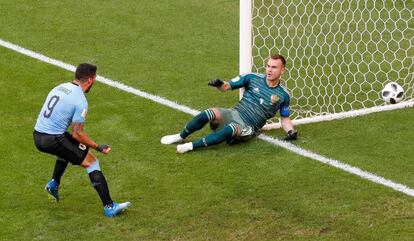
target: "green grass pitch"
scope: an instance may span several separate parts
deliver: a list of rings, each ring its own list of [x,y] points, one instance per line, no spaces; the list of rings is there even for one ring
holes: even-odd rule
[[[62,179],[60,203],[50,203],[43,188],[53,171],[54,157],[36,151],[32,138],[32,131],[39,110],[49,90],[59,83],[72,80],[74,74],[0,47],[0,194],[0,240],[366,240],[411,240],[414,235],[414,198],[404,194],[256,139],[246,143],[229,147],[224,145],[177,156],[174,146],[160,145],[161,136],[179,131],[191,116],[147,100],[98,83],[87,96],[90,107],[85,129],[97,142],[112,144],[113,150],[108,156],[97,154],[115,201],[132,201],[132,206],[124,215],[111,219],[104,217],[99,199],[82,167],[69,166]],[[97,64],[99,74],[199,110],[214,106],[231,107],[237,100],[238,92],[221,93],[207,86],[207,80],[218,77],[228,79],[238,74],[238,1],[161,0],[157,1],[66,1],[2,0],[0,4],[0,38],[74,65],[87,61]],[[343,120],[299,126],[300,139],[294,143],[303,148],[360,168],[414,188],[414,177],[412,121],[414,112],[412,108]],[[284,136],[281,130],[273,130],[265,133],[278,139]],[[194,139],[208,133],[208,128],[190,138]]]

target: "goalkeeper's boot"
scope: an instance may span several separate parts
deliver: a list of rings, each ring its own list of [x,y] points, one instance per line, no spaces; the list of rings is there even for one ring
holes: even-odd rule
[[[177,144],[177,148],[176,152],[180,154],[193,150],[193,143],[191,142],[189,142],[184,144],[178,145]]]
[[[181,134],[175,134],[171,135],[168,135],[161,138],[161,143],[164,144],[170,144],[182,142],[184,139],[179,135]]]
[[[45,189],[48,193],[50,198],[54,199],[55,201],[59,201],[58,186],[60,185],[53,179],[52,179],[46,184]]]
[[[112,205],[108,207],[104,207],[104,212],[107,217],[114,217],[119,214],[121,213],[130,206],[130,202],[119,203],[113,202],[113,204]]]

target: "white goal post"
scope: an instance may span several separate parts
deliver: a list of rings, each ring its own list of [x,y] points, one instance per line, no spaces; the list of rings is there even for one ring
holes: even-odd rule
[[[394,0],[328,0],[324,1],[312,0],[307,1],[295,0],[240,0],[240,74],[251,72],[264,72],[267,59],[270,54],[279,53],[287,58],[287,70],[282,78],[282,84],[287,87],[291,94],[291,110],[294,124],[299,124],[344,118],[382,111],[414,106],[414,1]],[[393,105],[386,105],[379,94],[386,83],[393,81],[399,83],[405,90],[403,102]],[[280,127],[277,120],[265,125],[265,129]]]

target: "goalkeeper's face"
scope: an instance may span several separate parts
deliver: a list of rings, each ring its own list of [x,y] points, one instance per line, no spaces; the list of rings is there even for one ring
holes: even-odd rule
[[[266,74],[267,80],[272,82],[275,81],[279,80],[279,79],[284,72],[285,70],[285,68],[281,60],[279,59],[269,59],[266,68]]]

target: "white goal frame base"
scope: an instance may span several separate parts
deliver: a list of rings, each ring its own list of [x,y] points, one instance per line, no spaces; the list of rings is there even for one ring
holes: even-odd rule
[[[345,112],[325,115],[302,119],[292,120],[292,122],[295,126],[298,125],[318,122],[335,120],[365,115],[378,112],[385,111],[401,109],[410,107],[414,107],[414,100],[410,100],[408,101],[404,101],[397,104],[390,104],[382,106],[377,106],[369,108],[356,110]],[[268,130],[281,128],[280,120],[278,123],[270,123],[265,125],[261,130]]]

